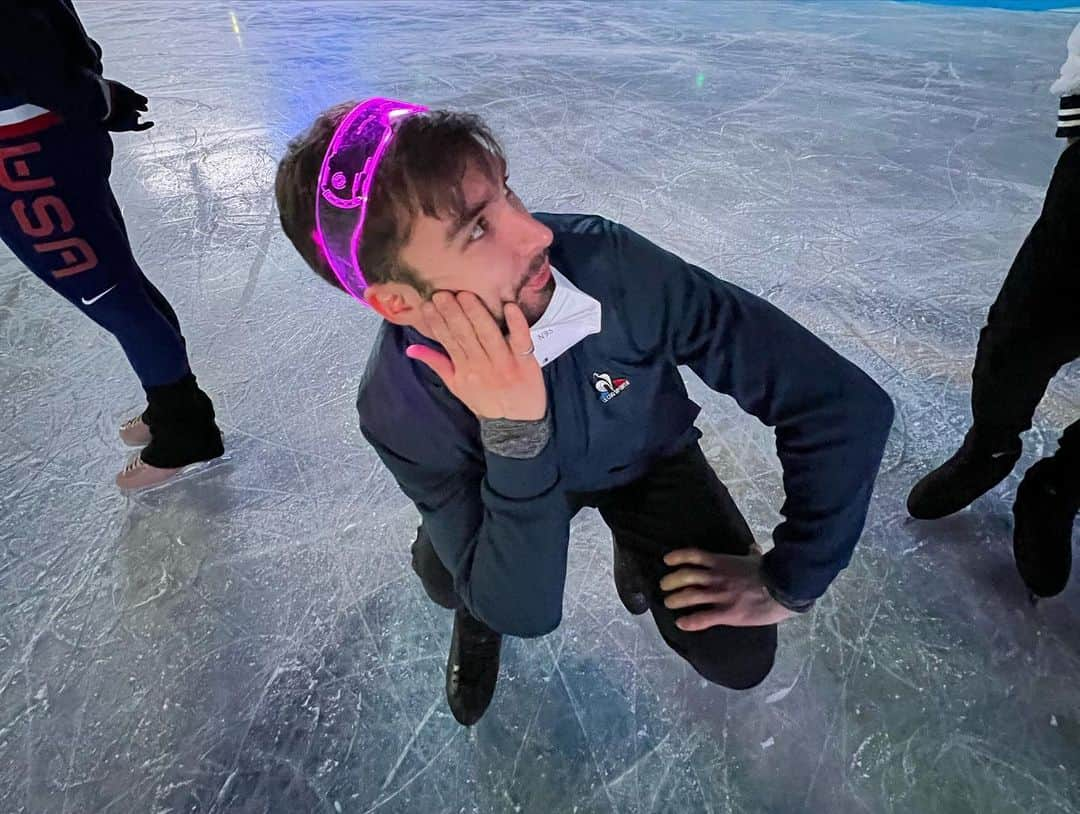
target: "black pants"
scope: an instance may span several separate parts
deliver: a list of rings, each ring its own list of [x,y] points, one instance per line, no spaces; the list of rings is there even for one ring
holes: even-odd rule
[[[674,625],[678,617],[695,609],[675,611],[665,608],[658,581],[669,571],[661,558],[677,548],[694,547],[719,553],[746,555],[754,541],[748,525],[696,443],[683,452],[657,462],[648,474],[633,483],[607,491],[570,496],[573,509],[595,506],[612,532],[616,544],[632,555],[651,590],[648,601],[655,624],[665,642],[709,681],[735,689],[748,689],[765,679],[773,664],[777,642],[776,625],[757,627],[715,627],[701,632],[684,632]],[[412,550],[412,564],[431,599],[444,607],[455,608],[461,604],[453,588],[452,577],[439,560],[427,536],[420,529]]]
[[[973,373],[972,408],[977,437],[1002,449],[1017,445],[1019,435],[1031,427],[1033,414],[1050,381],[1062,366],[1080,356],[1080,142],[1066,149],[1057,163],[1040,217],[1025,240],[988,315],[987,324],[981,331]],[[1063,431],[1055,457],[1070,481],[1080,486],[1080,419]]]
[[[109,185],[113,148],[110,134],[100,125],[58,123],[34,134],[11,137],[0,134],[0,237],[28,269],[96,323],[116,337],[144,388],[174,384],[190,374],[184,339],[177,316],[166,299],[146,277],[134,257],[121,213]]]

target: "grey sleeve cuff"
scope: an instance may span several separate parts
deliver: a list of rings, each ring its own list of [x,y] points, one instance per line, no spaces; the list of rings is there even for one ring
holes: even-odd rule
[[[530,421],[507,419],[480,419],[481,436],[482,444],[486,450],[500,456],[515,459],[528,459],[536,457],[547,445],[552,433],[552,422],[549,410],[542,419]]]

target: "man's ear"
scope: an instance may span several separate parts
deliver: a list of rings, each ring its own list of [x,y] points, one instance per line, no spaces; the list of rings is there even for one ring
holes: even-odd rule
[[[414,325],[420,318],[420,306],[422,302],[418,292],[411,286],[396,282],[373,284],[364,290],[364,299],[367,304],[389,322],[400,325]]]

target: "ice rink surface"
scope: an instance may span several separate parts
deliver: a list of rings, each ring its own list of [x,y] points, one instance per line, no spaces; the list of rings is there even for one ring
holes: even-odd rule
[[[180,312],[197,376],[215,401],[231,459],[179,485],[128,500],[111,483],[124,458],[115,427],[140,407],[141,392],[116,343],[0,251],[0,812],[493,812],[1080,813],[1080,579],[1058,598],[1031,608],[1011,562],[1011,502],[1021,474],[1080,412],[1080,369],[1064,370],[1049,388],[1015,474],[966,512],[934,524],[908,520],[903,501],[912,482],[956,449],[969,419],[969,377],[978,331],[1015,252],[1036,217],[1061,144],[1052,138],[1057,100],[1048,93],[1079,15],[873,3],[605,3],[84,2],[78,8],[105,51],[106,73],[151,96],[153,130],[118,136],[113,178],[141,264]],[[442,687],[451,616],[428,602],[407,561],[418,515],[359,436],[353,402],[377,318],[313,277],[279,230],[272,194],[273,170],[287,140],[330,103],[380,94],[483,114],[507,147],[513,184],[531,209],[605,214],[782,307],[872,374],[896,399],[897,415],[865,533],[852,562],[812,614],[783,624],[777,668],[762,686],[742,694],[706,685],[661,642],[648,617],[628,617],[612,588],[610,536],[594,511],[574,520],[563,626],[545,639],[507,642],[496,700],[479,726],[465,731],[449,715]],[[704,448],[766,546],[783,496],[770,431],[694,380]]]

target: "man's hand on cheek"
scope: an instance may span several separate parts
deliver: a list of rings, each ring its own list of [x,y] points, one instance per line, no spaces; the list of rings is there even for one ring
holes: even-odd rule
[[[422,308],[423,317],[433,336],[443,347],[445,354],[422,345],[410,345],[405,355],[424,363],[436,373],[451,392],[479,418],[502,418],[516,420],[540,420],[547,412],[547,394],[540,366],[532,353],[533,347],[527,321],[516,304],[506,304],[504,313],[509,334],[504,336],[498,325],[479,298],[470,292],[453,293],[440,290]]]
[[[723,555],[692,548],[680,549],[665,555],[664,562],[672,570],[660,580],[660,588],[666,592],[665,605],[674,610],[693,608],[692,612],[677,618],[676,625],[683,631],[698,631],[719,625],[734,626],[759,626],[777,623],[795,614],[770,597],[761,577],[761,553],[756,549],[746,556]]]

